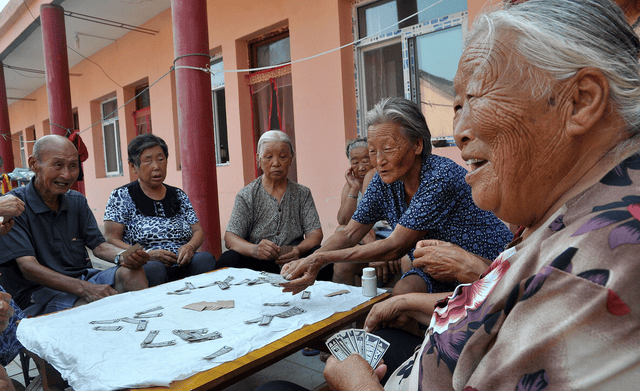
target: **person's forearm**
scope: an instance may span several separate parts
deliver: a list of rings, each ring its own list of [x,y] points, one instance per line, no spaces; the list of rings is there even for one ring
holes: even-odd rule
[[[236,235],[231,233],[227,232],[224,237],[225,241],[225,245],[227,249],[232,250],[242,255],[250,257],[254,256],[253,250],[256,245],[247,241]]]
[[[357,195],[350,194],[352,193],[348,191],[342,193],[340,207],[337,216],[338,223],[341,225],[346,225],[349,221],[355,212],[357,208]]]
[[[328,242],[339,234],[335,234],[318,250],[324,258],[323,263],[337,263],[344,262],[363,263],[385,261],[385,262],[397,260],[409,250],[405,250],[405,246],[401,245],[397,245],[389,239],[378,240],[368,244],[360,246],[355,246],[356,243],[352,244],[346,248],[339,249],[339,245],[346,242],[349,244],[348,239],[344,239],[340,242],[336,240],[336,243],[330,243]],[[338,249],[331,250],[332,247]]]
[[[84,290],[81,285],[85,282],[78,279],[67,276],[41,265],[32,257],[24,257],[28,259],[24,259],[18,258],[17,263],[25,279],[30,281],[52,289],[80,296]]]
[[[192,238],[187,242],[192,246],[193,246],[194,251],[197,251],[204,241],[204,231],[200,229],[193,231]]]
[[[436,303],[452,294],[452,292],[442,292],[440,293],[411,293],[399,296],[397,296],[402,303],[402,308],[405,308],[409,316],[419,322],[426,325],[430,324],[433,313]]]
[[[312,248],[317,246],[321,244],[322,239],[323,235],[321,230],[315,230],[305,235],[305,239],[300,243],[296,246],[298,250],[300,255],[303,256],[309,252]]]
[[[103,260],[111,262],[115,262],[115,259],[118,253],[119,253],[124,249],[128,248],[130,245],[123,242],[123,246],[117,246],[108,242],[104,242],[92,250],[93,254],[97,257]]]

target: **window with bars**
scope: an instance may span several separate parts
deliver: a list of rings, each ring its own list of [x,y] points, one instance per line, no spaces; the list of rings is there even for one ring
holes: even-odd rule
[[[120,147],[120,142],[117,99],[115,98],[101,102],[102,124],[102,130],[105,164],[106,176],[115,176],[122,175],[123,171]]]

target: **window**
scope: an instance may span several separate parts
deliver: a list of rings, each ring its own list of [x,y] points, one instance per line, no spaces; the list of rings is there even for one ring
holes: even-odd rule
[[[291,66],[290,64],[252,73],[246,79],[251,91],[252,100],[251,105],[253,120],[255,143],[256,147],[261,134],[269,130],[281,130],[289,136],[293,145],[295,145],[295,128],[293,112],[292,80],[291,75]],[[250,43],[251,63],[252,68],[275,66],[290,62],[290,53],[289,32],[285,31],[257,41]],[[297,172],[295,159],[289,170],[288,178],[293,181],[297,181]],[[256,166],[257,174],[259,170]]]
[[[102,124],[102,130],[104,150],[106,176],[115,176],[122,175],[122,163],[120,149],[119,122],[118,123],[117,98],[101,102]]]
[[[19,135],[20,150],[21,166],[21,167],[26,168],[28,167],[27,164],[26,154],[25,149],[25,145],[24,138],[22,132]]]
[[[404,97],[420,104],[432,134],[432,142],[437,146],[452,145],[453,98],[453,80],[462,51],[463,30],[467,24],[467,0],[449,0],[443,3],[432,0],[381,0],[370,2],[362,1],[357,4],[353,14],[357,24],[358,38],[365,38],[354,47],[356,56],[358,111],[359,119],[380,100],[386,97]],[[360,134],[366,134],[366,129],[362,129],[363,124],[359,121]]]
[[[226,109],[224,76],[223,69],[223,60],[221,56],[217,56],[212,59],[210,67],[213,71],[221,71],[219,72],[212,72],[211,76],[213,111],[216,153],[216,162],[218,165],[228,163],[229,160]]]
[[[134,122],[136,129],[136,135],[153,132],[152,131],[150,109],[150,99],[148,85],[146,83],[135,88],[135,110],[133,113]]]

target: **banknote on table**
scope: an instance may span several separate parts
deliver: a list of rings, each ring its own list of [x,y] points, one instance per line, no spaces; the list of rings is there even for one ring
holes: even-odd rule
[[[214,353],[204,357],[202,358],[209,360],[214,359],[227,353],[234,349],[228,346],[224,346],[224,347],[215,352]]]
[[[352,354],[358,354],[362,357],[374,368],[376,368],[389,346],[388,342],[376,335],[368,333],[361,329],[351,329],[341,331],[328,339],[326,343],[330,351],[338,360],[342,361]]]

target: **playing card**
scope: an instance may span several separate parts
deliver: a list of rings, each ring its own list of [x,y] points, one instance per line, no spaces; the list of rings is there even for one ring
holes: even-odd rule
[[[271,315],[263,315],[259,323],[260,326],[268,325],[273,319],[273,316]]]
[[[136,330],[137,331],[144,331],[146,328],[148,324],[148,321],[146,320],[140,320],[137,325]]]
[[[344,348],[339,342],[335,335],[333,337],[329,338],[326,342],[326,344],[330,352],[340,361],[342,361],[348,357],[348,355]]]
[[[135,243],[135,244],[126,249],[122,254],[122,259],[124,260],[133,253],[143,247],[139,244],[141,243]]]
[[[374,357],[376,353],[377,345],[380,337],[372,334],[367,333],[365,339],[365,360],[371,364],[372,364]]]
[[[290,302],[286,301],[288,302],[272,303],[263,303],[264,306],[289,306],[290,304]]]
[[[352,329],[356,343],[356,346],[360,355],[364,358],[366,357],[365,348],[365,343],[366,331],[361,329]]]
[[[207,306],[209,303],[202,301],[203,302],[192,303],[184,306],[181,308],[197,311],[203,311],[204,309],[208,309]]]
[[[176,344],[176,341],[174,340],[169,340],[171,341],[167,341],[156,343],[154,343],[142,344],[143,349],[144,348],[151,348],[162,347],[171,346]]]
[[[120,331],[122,328],[122,326],[97,326],[92,329],[99,331]]]
[[[155,311],[161,310],[164,309],[162,306],[158,306],[156,307],[142,311],[138,312],[136,312],[136,315],[140,315]]]
[[[185,285],[187,289],[191,290],[195,290],[197,288],[190,282],[185,282]]]
[[[325,297],[331,297],[344,294],[350,293],[350,291],[348,290],[339,290],[341,291],[336,291],[325,295]]]
[[[353,353],[358,353],[357,347],[354,344],[355,341],[352,341],[350,336],[348,330],[346,330],[338,333],[337,335],[342,344],[345,346],[349,355]]]
[[[109,324],[116,323],[120,321],[120,319],[112,319],[110,320],[102,320],[92,321],[88,322],[91,324]]]
[[[208,334],[200,335],[192,335],[192,338],[188,339],[189,343],[196,342],[200,342],[212,340],[217,339],[222,337],[220,333],[216,331],[213,332]]]
[[[157,335],[159,334],[159,330],[151,330],[145,339],[141,344],[142,345],[148,344],[152,342]]]
[[[232,348],[228,346],[224,346],[224,347],[220,349],[212,354],[204,357],[202,358],[205,359],[210,360],[216,358],[229,352],[233,349]]]
[[[280,251],[279,255],[282,256],[287,254],[293,251],[293,246],[286,245],[288,246],[280,246]]]
[[[378,342],[378,343],[374,352],[373,359],[371,360],[371,364],[372,368],[376,368],[389,346],[389,343],[385,340],[379,337]]]
[[[302,297],[300,298],[305,299],[310,299],[310,297],[311,293],[308,291],[303,291],[302,293]]]

